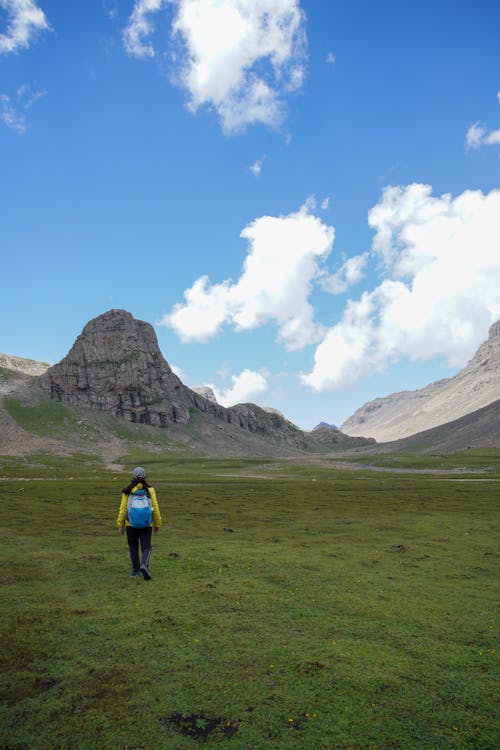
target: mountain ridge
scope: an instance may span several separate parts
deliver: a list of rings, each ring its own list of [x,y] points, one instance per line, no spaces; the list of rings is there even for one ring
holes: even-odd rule
[[[488,339],[482,343],[467,365],[453,377],[436,381],[416,391],[405,390],[369,401],[356,410],[340,427],[343,432],[354,436],[361,434],[373,437],[379,442],[394,441],[451,422],[490,404],[500,397],[500,320],[492,324],[489,330]]]
[[[313,431],[302,431],[275,409],[248,403],[226,408],[184,385],[170,367],[160,351],[154,330],[149,323],[138,321],[127,311],[111,310],[86,324],[66,356],[40,375],[29,374],[34,361],[8,356],[7,364],[16,360],[16,370],[0,366],[0,396],[11,396],[9,409],[0,405],[0,452],[47,450],[58,452],[94,450],[105,453],[124,451],[126,443],[117,438],[120,422],[128,422],[131,439],[155,443],[170,451],[175,443],[179,448],[211,455],[298,455],[310,452],[377,452],[413,450],[422,451],[460,449],[472,446],[500,446],[499,402],[469,413],[463,417],[399,440],[379,443],[361,436],[350,437],[328,423],[320,423]],[[16,422],[18,410],[44,408],[43,403],[63,404],[70,410],[62,420],[73,428],[64,430],[65,440],[59,439],[57,429],[53,438],[42,440]],[[490,339],[482,345],[467,367],[473,370],[478,366],[489,367],[496,350]],[[432,383],[435,394],[453,379]],[[499,327],[497,323],[490,332],[495,340]],[[88,438],[93,434],[98,436],[95,445]],[[28,372],[23,371],[24,362],[28,363]]]
[[[149,323],[135,319],[128,311],[113,309],[88,322],[65,357],[42,374],[23,383],[24,393],[31,392],[35,400],[43,397],[75,409],[88,409],[118,417],[130,423],[165,429],[180,424],[192,429],[196,422],[198,431],[206,436],[210,433],[217,444],[221,443],[221,432],[230,434],[233,441],[240,437],[245,444],[249,433],[256,448],[259,440],[266,441],[265,451],[271,446],[280,452],[284,449],[295,451],[324,450],[330,441],[333,448],[341,444],[354,446],[375,441],[345,436],[340,433],[329,440],[315,440],[314,436],[301,430],[275,410],[264,409],[254,404],[239,404],[226,408],[185,386],[169,365],[160,350],[154,329]]]

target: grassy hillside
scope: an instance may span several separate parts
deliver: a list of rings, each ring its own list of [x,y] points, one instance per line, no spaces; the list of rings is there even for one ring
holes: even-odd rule
[[[346,471],[261,460],[166,458],[144,454],[127,457],[127,466],[145,465],[158,494],[166,525],[155,539],[151,582],[130,578],[126,541],[114,529],[120,493],[129,476],[105,473],[97,461],[83,456],[60,459],[44,456],[1,460],[4,537],[2,548],[2,695],[0,746],[9,750],[138,749],[188,750],[199,747],[243,750],[289,748],[339,749],[492,750],[499,745],[495,730],[495,603],[498,597],[494,511],[500,468],[498,455],[475,456],[472,468],[490,467],[470,477],[376,473],[354,467]],[[447,469],[467,463],[467,454],[448,458]]]

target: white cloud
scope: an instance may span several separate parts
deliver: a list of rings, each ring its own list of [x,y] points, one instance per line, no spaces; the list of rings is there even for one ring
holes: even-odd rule
[[[363,278],[364,274],[364,270],[368,261],[368,252],[363,254],[349,258],[336,273],[326,277],[321,281],[321,285],[324,290],[335,295],[344,293],[348,288]]]
[[[47,92],[44,90],[39,90],[33,91],[29,85],[23,84],[18,90],[14,98],[4,94],[0,94],[0,120],[12,130],[20,134],[25,133],[27,129],[26,116],[26,112],[39,100],[45,96]]]
[[[500,189],[485,195],[479,191],[467,191],[454,198],[447,194],[437,198],[432,196],[430,186],[413,184],[404,188],[394,187],[385,189],[381,201],[369,212],[369,222],[375,231],[373,250],[381,259],[388,277],[373,291],[365,292],[358,301],[349,301],[339,323],[330,329],[316,349],[313,371],[303,376],[304,383],[318,391],[347,386],[357,380],[384,370],[390,363],[401,359],[424,360],[444,356],[452,366],[463,366],[484,338],[489,325],[500,316]]]
[[[0,98],[0,120],[12,130],[21,134],[27,131],[25,113],[17,111],[13,105],[9,96],[1,93]]]
[[[136,0],[128,25],[124,31],[123,36],[125,47],[128,53],[139,58],[149,57],[153,57],[155,53],[153,46],[149,42],[145,43],[143,40],[152,34],[155,28],[151,15],[156,13],[166,7],[171,0]]]
[[[330,202],[330,198],[328,197],[326,197],[322,200],[321,205],[321,209],[324,211],[328,210]]]
[[[472,125],[468,128],[466,135],[466,146],[469,150],[469,148],[477,148],[481,145],[486,129],[477,122]]]
[[[21,48],[25,48],[29,47],[30,42],[37,32],[50,29],[49,25],[44,13],[34,0],[0,0],[0,9],[6,10],[8,22],[5,34],[0,32],[0,54],[7,54],[15,52]]]
[[[324,329],[314,321],[314,311],[308,299],[313,283],[321,274],[320,263],[331,251],[334,239],[334,230],[311,213],[306,204],[298,212],[279,217],[265,216],[256,219],[243,230],[240,236],[248,241],[250,247],[238,282],[228,280],[212,285],[207,275],[200,277],[184,294],[185,302],[175,305],[171,313],[162,319],[161,324],[171,327],[183,341],[206,341],[220,332],[224,324],[231,325],[238,331],[253,329],[268,323],[277,324],[279,331],[278,337],[289,350],[299,349],[320,339]]]
[[[177,79],[188,92],[190,108],[194,111],[205,105],[216,110],[225,133],[235,133],[254,123],[263,123],[276,128],[284,119],[284,96],[302,85],[305,73],[304,65],[305,51],[304,15],[297,0],[137,0],[124,33],[124,42],[128,53],[138,57],[152,57],[156,52],[149,40],[155,29],[153,15],[172,4],[176,10],[172,26],[174,36],[181,42],[180,63]]]
[[[470,126],[466,135],[466,145],[467,149],[477,149],[483,145],[500,145],[500,129],[498,130],[489,131],[483,126],[476,122],[476,123]]]
[[[218,403],[226,407],[232,406],[239,403],[252,402],[267,390],[268,385],[265,377],[261,373],[245,369],[239,375],[231,376],[232,383],[232,387],[224,390],[219,390],[213,385],[209,386],[214,392]]]
[[[257,177],[261,174],[263,165],[263,159],[257,159],[249,168],[249,169],[255,177]]]
[[[500,129],[492,131],[490,131],[487,133],[484,139],[484,143],[488,145],[500,145]]]
[[[328,52],[325,61],[328,64],[335,65],[336,61],[336,55],[331,52]]]

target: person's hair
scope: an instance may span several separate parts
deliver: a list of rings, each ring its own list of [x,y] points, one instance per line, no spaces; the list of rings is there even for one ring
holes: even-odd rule
[[[139,484],[142,484],[144,488],[146,488],[148,496],[149,494],[149,489],[151,486],[147,481],[145,477],[141,478],[133,479],[122,491],[123,494],[130,494],[135,487]]]

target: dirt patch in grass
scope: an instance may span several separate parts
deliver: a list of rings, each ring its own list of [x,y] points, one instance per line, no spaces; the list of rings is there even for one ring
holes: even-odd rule
[[[186,714],[175,713],[170,716],[160,719],[160,723],[173,729],[180,734],[187,736],[200,741],[204,741],[216,735],[229,739],[235,736],[238,730],[238,725],[234,722],[222,717],[209,717],[200,713]]]

